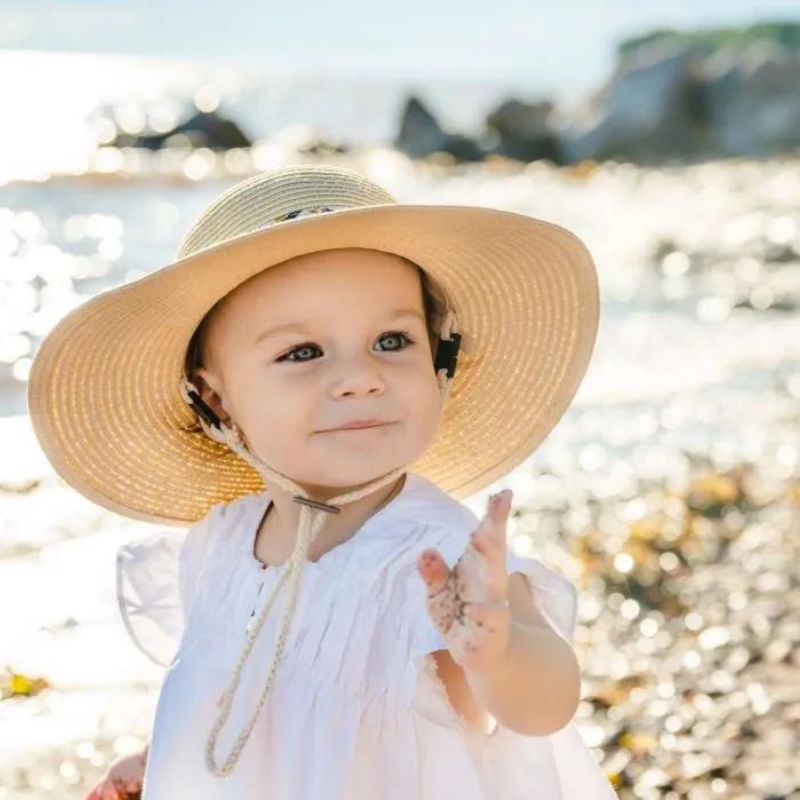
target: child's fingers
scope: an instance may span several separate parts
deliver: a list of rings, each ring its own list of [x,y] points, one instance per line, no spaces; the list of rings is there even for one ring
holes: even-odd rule
[[[512,491],[507,489],[490,497],[487,504],[487,510],[478,527],[471,536],[471,545],[480,555],[491,560],[496,560],[504,556],[506,544],[506,524],[510,512]]]
[[[487,521],[482,521],[478,528],[470,535],[470,544],[475,551],[483,558],[492,561],[497,561],[503,553],[497,536],[493,532],[491,523]]]
[[[437,593],[446,585],[449,573],[449,567],[437,550],[433,549],[426,549],[420,555],[417,561],[418,570],[427,587],[429,597]]]
[[[505,527],[511,509],[513,494],[512,490],[505,489],[490,498],[488,505],[488,511],[490,516],[496,527]]]
[[[440,632],[445,636],[452,626],[458,614],[459,601],[454,586],[455,576],[437,550],[433,549],[427,549],[420,554],[417,562],[418,570],[426,585],[426,604],[429,615]]]

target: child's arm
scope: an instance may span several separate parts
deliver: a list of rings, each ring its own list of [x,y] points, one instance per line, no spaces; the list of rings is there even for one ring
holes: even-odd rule
[[[488,512],[470,539],[470,543],[451,571],[437,550],[429,550],[421,554],[418,567],[427,588],[429,615],[448,643],[448,650],[437,652],[437,665],[452,705],[469,727],[486,730],[488,713],[511,730],[527,735],[545,736],[562,728],[573,716],[580,698],[580,672],[577,658],[570,644],[553,630],[538,609],[525,576],[506,573],[506,524],[511,502],[511,493],[502,493],[489,504]]]
[[[507,649],[495,663],[482,669],[465,669],[466,680],[475,695],[475,700],[505,726],[519,733],[536,736],[548,735],[564,727],[574,715],[580,699],[581,680],[579,663],[572,647],[544,621],[535,606],[525,578],[517,573],[509,577],[510,630]]]
[[[486,707],[479,702],[467,679],[464,669],[454,661],[447,649],[431,651],[431,655],[436,665],[436,675],[443,685],[450,705],[456,713],[467,730],[480,731],[486,734],[490,734],[494,728],[495,720]]]
[[[494,719],[519,734],[541,736],[557,731],[572,718],[579,702],[580,686],[579,664],[573,650],[566,641],[553,632],[533,603],[530,590],[522,576],[510,575],[509,598],[512,621],[509,638],[509,648],[504,658],[495,665],[481,669],[463,669],[453,658],[448,650],[437,650],[432,653],[437,666],[437,674],[445,688],[451,705],[468,729],[491,733]]]

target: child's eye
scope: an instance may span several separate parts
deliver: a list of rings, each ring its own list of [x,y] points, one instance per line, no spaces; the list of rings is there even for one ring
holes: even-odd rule
[[[294,348],[284,355],[277,359],[278,362],[285,361],[300,362],[312,360],[312,357],[303,357],[304,350],[307,353],[321,350],[318,346],[312,343],[305,343]],[[400,342],[399,346],[382,347],[378,349],[391,351],[403,349],[410,344],[414,343],[407,333],[401,331],[385,332],[378,340],[379,342],[392,341]],[[293,358],[296,354],[298,357]]]

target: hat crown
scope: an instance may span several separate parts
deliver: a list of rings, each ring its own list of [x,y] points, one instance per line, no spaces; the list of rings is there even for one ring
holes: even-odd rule
[[[378,184],[360,174],[344,168],[327,165],[298,165],[263,172],[236,184],[221,195],[197,218],[180,243],[177,254],[179,260],[228,241],[291,220],[301,215],[330,212],[343,208],[392,204],[397,202],[396,198]]]

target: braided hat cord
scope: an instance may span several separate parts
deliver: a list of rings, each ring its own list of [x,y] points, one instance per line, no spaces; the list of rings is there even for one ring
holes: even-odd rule
[[[247,638],[228,686],[216,702],[221,708],[220,714],[213,726],[206,743],[205,760],[208,771],[216,776],[223,777],[230,775],[251,733],[260,712],[273,686],[278,667],[282,658],[299,596],[308,549],[323,526],[325,513],[338,513],[338,507],[366,497],[395,480],[406,472],[407,466],[401,466],[355,491],[335,497],[324,503],[312,500],[304,490],[287,476],[274,470],[248,449],[239,434],[220,421],[219,430],[209,426],[201,419],[202,428],[214,440],[223,442],[260,472],[266,483],[271,482],[292,493],[300,508],[295,548],[287,564],[282,565],[281,574]],[[219,735],[229,716],[244,665],[264,624],[278,594],[287,581],[289,596],[283,619],[281,623],[275,649],[264,687],[256,707],[247,724],[237,737],[230,753],[221,766],[216,763],[214,752]],[[447,341],[456,330],[456,318],[453,311],[449,309],[442,325],[440,338]],[[443,405],[447,400],[452,382],[445,369],[438,369],[437,378]],[[191,382],[184,378],[181,383],[181,394],[190,405],[189,389],[197,390]]]

